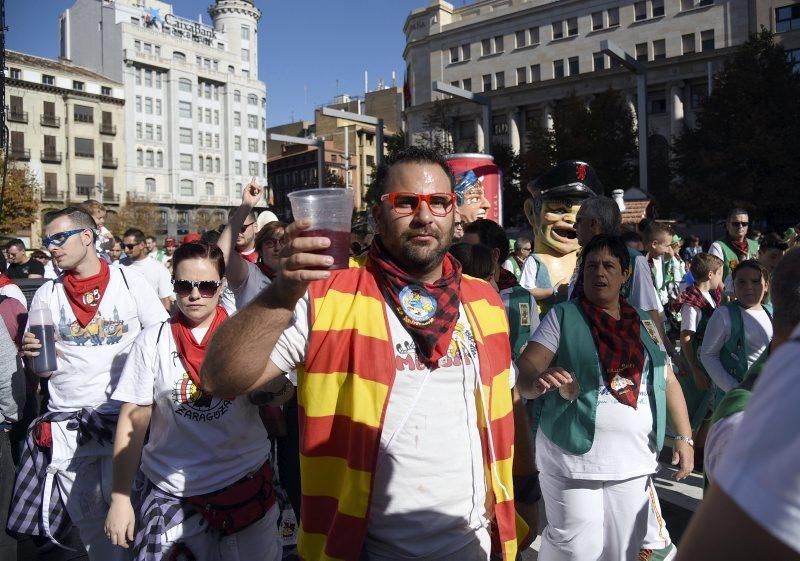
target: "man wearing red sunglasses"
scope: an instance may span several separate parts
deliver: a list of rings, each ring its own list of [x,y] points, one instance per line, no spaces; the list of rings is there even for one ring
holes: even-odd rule
[[[413,146],[398,153],[378,168],[371,198],[376,235],[362,266],[330,272],[331,258],[315,252],[330,245],[330,239],[300,236],[310,225],[300,220],[286,228],[288,242],[281,252],[281,268],[274,282],[218,330],[200,375],[211,392],[232,395],[247,393],[296,368],[299,404],[302,502],[299,554],[304,559],[334,558],[352,561],[414,558],[487,561],[493,541],[505,560],[516,559],[517,541],[511,472],[514,434],[511,389],[514,379],[506,316],[499,294],[487,283],[461,274],[461,265],[447,253],[454,234],[455,214],[454,180],[441,153]]]

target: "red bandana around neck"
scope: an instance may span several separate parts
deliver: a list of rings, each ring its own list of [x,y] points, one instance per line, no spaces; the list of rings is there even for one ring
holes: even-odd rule
[[[444,256],[442,277],[433,283],[422,283],[405,273],[392,259],[377,235],[369,248],[369,267],[375,275],[379,287],[418,347],[420,360],[430,369],[435,369],[438,365],[438,361],[447,353],[458,318],[461,295],[460,286],[462,276],[460,263],[448,253]]]
[[[96,314],[110,280],[110,270],[108,264],[100,258],[100,271],[95,275],[81,279],[76,278],[72,271],[67,271],[63,276],[63,285],[71,307],[80,326],[85,328]]]
[[[199,374],[205,354],[207,346],[216,330],[222,322],[228,318],[228,314],[222,306],[217,306],[214,319],[210,325],[202,341],[198,343],[191,332],[192,328],[181,311],[177,310],[170,321],[172,332],[180,358],[190,378],[198,389],[202,388]]]
[[[499,290],[504,290],[519,285],[516,276],[511,272],[501,267],[499,273],[499,277],[497,281],[497,285]]]
[[[5,274],[0,274],[0,288],[2,288],[6,286],[15,284],[11,278],[10,278]]]
[[[746,238],[740,241],[738,240],[734,240],[729,238],[728,242],[731,247],[744,259],[748,258],[749,252],[749,248],[748,243]]]
[[[581,297],[579,303],[588,321],[601,363],[605,370],[606,384],[613,396],[622,404],[636,409],[644,365],[644,349],[640,337],[640,317],[636,310],[620,296],[620,319],[616,320],[602,309],[588,301],[585,297]]]
[[[710,317],[721,303],[722,295],[721,288],[709,293],[716,304],[712,305],[696,285],[691,285],[684,290],[680,295],[678,300],[674,308],[678,312],[683,305],[688,305],[700,309],[704,316]]]
[[[248,262],[256,264],[259,259],[259,255],[257,251],[253,250],[247,253],[238,252],[241,257]]]

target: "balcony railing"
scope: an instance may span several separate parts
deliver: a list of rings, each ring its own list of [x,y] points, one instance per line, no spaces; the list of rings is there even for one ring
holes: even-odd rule
[[[116,194],[112,192],[103,192],[103,194],[102,199],[104,203],[119,203],[119,198],[120,200],[119,194]]]
[[[45,188],[42,192],[41,201],[63,201],[66,199],[66,195],[65,191]]]
[[[17,148],[11,147],[9,154],[12,159],[24,161],[30,161],[30,149],[21,148]]]
[[[115,125],[107,123],[100,123],[100,133],[106,135],[116,135],[117,129]]]
[[[103,157],[102,162],[102,166],[103,168],[107,168],[116,169],[118,166],[118,159],[113,157]]]
[[[59,116],[44,114],[40,116],[40,125],[48,127],[59,128],[61,124],[61,120]]]
[[[42,150],[40,157],[41,162],[46,163],[55,163],[60,164],[62,161],[62,152]]]
[[[85,152],[77,151],[77,149],[74,153],[74,156],[78,158],[94,158],[94,153]]]
[[[6,112],[8,121],[23,123],[28,124],[28,112],[17,110],[6,106]]]
[[[79,114],[75,113],[77,114],[74,114],[74,121],[78,122],[87,123],[93,123],[94,121],[93,115]]]

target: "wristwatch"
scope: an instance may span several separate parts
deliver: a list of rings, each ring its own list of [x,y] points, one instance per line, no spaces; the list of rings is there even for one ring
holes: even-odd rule
[[[685,436],[681,435],[678,435],[674,437],[675,442],[676,441],[682,441],[686,442],[689,446],[694,447],[694,442],[692,438],[690,437]]]

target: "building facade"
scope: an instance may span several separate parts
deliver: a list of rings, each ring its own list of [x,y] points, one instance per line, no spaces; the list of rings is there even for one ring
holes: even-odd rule
[[[129,200],[159,204],[161,221],[153,227],[155,235],[182,235],[201,222],[200,213],[224,221],[228,209],[240,203],[242,185],[252,177],[266,180],[266,86],[258,77],[258,24],[261,14],[251,0],[218,0],[208,9],[212,25],[174,15],[172,5],[156,0],[77,0],[60,18],[62,56],[121,81],[127,102],[125,108],[126,180]]]
[[[776,31],[788,50],[795,44],[793,29],[800,29],[800,8],[797,1],[703,0],[482,0],[456,8],[443,0],[435,0],[426,7],[412,11],[405,23],[406,44],[404,55],[407,67],[407,108],[405,113],[410,141],[422,142],[431,135],[428,117],[436,101],[448,97],[434,91],[431,84],[436,80],[486,96],[491,103],[490,142],[509,145],[517,153],[525,150],[526,132],[535,126],[552,128],[554,104],[572,94],[585,98],[611,88],[623,92],[635,112],[637,107],[636,76],[601,51],[601,41],[607,40],[646,66],[647,92],[647,126],[651,148],[664,151],[685,126],[693,127],[703,98],[708,95],[715,69],[761,25]],[[453,99],[448,129],[455,151],[484,151],[484,125],[479,104]],[[776,23],[776,15],[785,19]]]
[[[38,196],[42,202],[41,212],[31,229],[32,243],[38,245],[42,213],[92,198],[101,201],[113,210],[126,202],[125,102],[123,85],[108,77],[71,63],[6,51],[6,117],[10,133],[9,158],[27,164],[38,184]]]
[[[366,210],[366,192],[371,182],[377,160],[376,126],[358,123],[343,118],[324,116],[321,109],[316,109],[314,122],[302,121],[269,127],[269,133],[306,137],[319,136],[330,142],[333,150],[331,158],[326,154],[326,161],[337,174],[340,168],[343,181],[355,190],[354,205],[357,211]],[[388,137],[403,130],[402,112],[403,100],[401,87],[380,87],[360,97],[341,95],[327,106],[332,108],[383,119],[384,123],[384,136]],[[287,152],[287,145],[277,141],[268,141],[268,148],[270,172],[270,186],[275,194],[294,188],[291,184],[295,176],[272,170],[274,166],[281,167],[280,160]],[[316,178],[312,183],[316,186]]]

